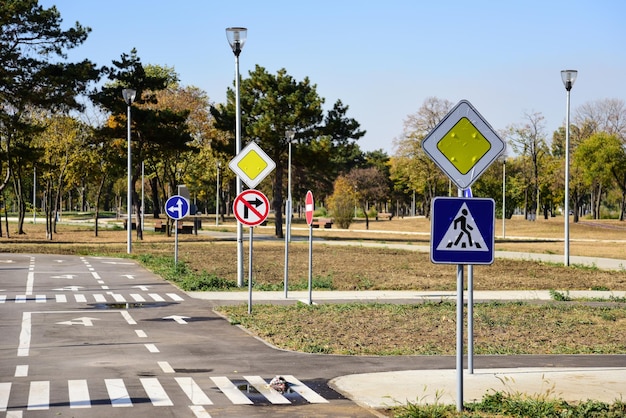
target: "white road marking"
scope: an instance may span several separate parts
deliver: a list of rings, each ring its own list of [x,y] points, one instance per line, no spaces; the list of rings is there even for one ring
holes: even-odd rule
[[[0,412],[3,412],[7,410],[8,404],[12,383],[8,382],[6,383],[0,383]]]
[[[158,294],[153,293],[149,293],[149,295],[154,301],[159,302],[163,302],[166,300]]]
[[[285,397],[277,391],[268,385],[268,384],[264,379],[259,376],[243,376],[249,383],[253,385],[255,389],[265,397],[273,404],[291,404],[291,401]]]
[[[113,407],[132,407],[133,405],[130,397],[127,391],[122,379],[105,379],[105,383],[110,400]]]
[[[66,303],[67,301],[67,299],[66,295],[62,294],[56,294],[55,296],[57,304],[58,303]]]
[[[96,302],[101,303],[107,302],[106,301],[106,299],[104,295],[100,294],[94,294],[93,296]]]
[[[25,303],[26,301],[26,295],[16,295],[15,300],[16,303]]]
[[[120,311],[120,313],[129,325],[135,325],[137,324],[128,311]]]
[[[151,354],[152,353],[159,353],[160,351],[158,349],[155,344],[145,344],[145,346]]]
[[[211,416],[202,406],[198,405],[190,405],[189,407],[196,417],[197,418],[211,418]]]
[[[29,351],[31,338],[31,334],[32,318],[31,312],[24,312],[21,327],[17,356],[29,356]]]
[[[87,382],[86,380],[68,380],[68,389],[70,405],[70,408],[90,408],[91,404]]]
[[[175,371],[168,362],[164,361],[159,361],[158,364],[164,373],[175,373]]]
[[[211,377],[211,379],[225,396],[229,398],[232,403],[238,405],[252,405],[253,403],[250,399],[241,392],[229,379],[225,377]]]
[[[49,410],[49,405],[50,381],[32,381],[30,387],[27,410]]]
[[[139,338],[147,338],[147,334],[142,330],[135,330],[136,333]]]
[[[0,295],[0,303],[5,303],[6,299],[6,295]]]
[[[178,295],[174,293],[167,293],[167,297],[168,295],[172,300],[177,301],[184,301],[184,299]]]
[[[76,303],[86,303],[87,301],[85,295],[81,294],[76,294],[74,295]]]
[[[29,366],[27,365],[18,365],[16,366],[15,377],[27,377],[28,375]]]
[[[181,388],[185,393],[194,405],[212,405],[213,403],[192,378],[188,377],[178,377],[174,379],[178,382],[178,383]]]
[[[36,295],[36,303],[45,303],[47,300],[46,295]]]
[[[91,273],[93,277],[97,280],[101,280],[101,278],[97,272],[93,272]]]
[[[110,293],[111,295],[117,303],[126,303],[126,299],[120,294]]]
[[[145,302],[145,300],[141,295],[137,294],[131,294],[130,296],[137,302]]]
[[[329,403],[329,401],[324,398],[316,392],[291,375],[282,375],[289,384],[290,389],[296,392],[301,396],[311,403]]]
[[[173,404],[168,396],[159,382],[157,378],[141,378],[140,381],[143,386],[146,393],[154,406],[172,406]]]

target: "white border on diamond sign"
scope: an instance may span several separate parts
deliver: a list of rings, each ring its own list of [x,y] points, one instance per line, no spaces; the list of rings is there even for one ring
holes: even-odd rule
[[[433,160],[458,188],[463,189],[469,188],[473,183],[497,158],[505,149],[505,143],[497,134],[493,129],[471,104],[468,100],[461,100],[444,118],[427,136],[422,142],[422,147],[428,156]],[[490,149],[476,163],[468,173],[462,174],[437,147],[439,142],[459,121],[462,117],[466,117],[491,145]]]
[[[274,161],[261,149],[259,145],[252,141],[237,154],[229,163],[229,168],[251,189],[253,189],[273,171],[276,165]],[[241,160],[247,156],[251,151],[255,151],[267,165],[265,169],[260,172],[254,179],[251,179],[238,165]]]

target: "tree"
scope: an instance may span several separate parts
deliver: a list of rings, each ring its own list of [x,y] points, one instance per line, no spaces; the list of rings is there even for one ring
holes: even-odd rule
[[[328,199],[328,206],[333,216],[334,222],[338,224],[339,228],[348,229],[352,221],[354,213],[354,209],[358,201],[358,195],[353,186],[347,178],[343,176],[339,176],[334,183],[334,192]]]
[[[32,137],[43,128],[30,116],[34,111],[43,110],[55,112],[82,108],[76,97],[87,90],[89,83],[99,78],[99,73],[94,64],[87,60],[77,63],[62,62],[66,57],[66,50],[77,47],[85,41],[91,30],[76,23],[72,28],[65,30],[61,29],[61,17],[55,6],[45,10],[36,0],[6,0],[0,8],[0,102],[0,137],[3,142],[3,164],[7,166],[3,171],[10,172],[18,204],[19,218],[18,233],[22,234],[25,211],[25,204],[22,181],[25,175],[25,170],[32,169],[34,162],[31,156],[35,154],[30,151]],[[5,180],[0,186],[1,192],[7,184]]]
[[[339,100],[324,119],[322,108],[324,101],[317,93],[316,87],[307,77],[299,83],[288,75],[285,69],[279,70],[276,75],[269,74],[263,67],[257,65],[240,84],[240,94],[242,125],[242,135],[245,142],[255,141],[276,164],[273,176],[272,190],[273,194],[272,206],[276,214],[276,236],[283,237],[282,218],[283,197],[286,186],[286,176],[289,145],[286,132],[292,130],[296,132],[295,137],[296,160],[300,166],[307,167],[309,173],[324,173],[323,167],[334,164],[338,160],[344,163],[354,156],[355,146],[354,141],[358,140],[365,132],[359,130],[359,124],[354,120],[346,117],[347,108]],[[235,110],[234,90],[227,90],[227,105],[210,108],[215,118],[217,128],[225,130],[234,130]]]
[[[100,134],[111,139],[112,145],[117,146],[120,154],[125,156],[126,150],[120,146],[126,142],[126,116],[127,106],[121,95],[122,88],[132,88],[136,90],[136,97],[132,112],[132,132],[131,137],[132,151],[131,186],[132,202],[128,203],[133,206],[137,215],[137,225],[140,225],[141,217],[140,204],[135,185],[141,173],[141,162],[159,160],[174,168],[181,153],[190,149],[188,144],[192,139],[186,122],[190,110],[176,110],[169,108],[159,108],[157,92],[166,89],[173,79],[169,71],[147,71],[137,54],[137,51],[133,49],[130,54],[122,54],[120,61],[113,61],[113,67],[108,67],[103,70],[110,81],[98,91],[92,92],[92,100],[109,112],[111,116],[106,126],[102,127]],[[137,228],[138,238],[142,238],[141,228]],[[173,176],[174,182],[178,179],[175,168]]]
[[[368,205],[370,202],[377,203],[387,200],[390,191],[387,177],[377,167],[371,167],[367,168],[356,168],[352,170],[345,176],[346,180],[350,183],[355,191],[356,197],[362,208],[365,215],[366,225],[366,229],[369,229]]]

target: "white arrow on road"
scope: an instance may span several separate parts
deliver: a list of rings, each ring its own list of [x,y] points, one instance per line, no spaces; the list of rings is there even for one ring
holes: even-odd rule
[[[81,318],[76,318],[69,321],[57,322],[57,324],[64,325],[82,325],[87,327],[88,326],[93,326],[93,321],[98,320],[97,318],[83,317],[79,317]]]
[[[184,320],[186,319],[190,319],[190,317],[176,315],[172,315],[172,316],[161,318],[165,320],[170,319],[171,319],[178,323],[179,324],[186,324],[188,323]]]
[[[84,287],[81,286],[67,286],[63,288],[58,288],[52,290],[63,291],[71,291],[75,292]]]
[[[151,286],[137,285],[138,286],[134,286],[132,287],[137,288],[143,291],[148,291]]]
[[[72,279],[77,276],[76,275],[66,274],[68,275],[51,276],[51,278],[56,279]]]
[[[134,280],[134,275],[130,275],[126,274],[128,275],[122,275],[122,277],[125,277],[132,280],[133,278]]]

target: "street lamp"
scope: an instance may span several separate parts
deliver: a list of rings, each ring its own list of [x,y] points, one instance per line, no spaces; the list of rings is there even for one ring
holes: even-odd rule
[[[127,105],[127,253],[130,254],[132,250],[132,246],[131,242],[132,236],[132,182],[131,147],[131,105],[135,99],[137,90],[126,88],[122,90],[123,98]]]
[[[235,96],[236,118],[236,144],[235,155],[238,155],[241,149],[241,120],[240,95],[239,56],[247,37],[247,29],[242,27],[228,27],[226,31],[227,38],[235,56]],[[243,230],[241,222],[237,222],[237,283],[239,287],[243,287]],[[241,177],[237,176],[236,183],[236,194],[239,195],[242,191]]]
[[[219,160],[216,165],[217,167],[217,174],[216,195],[216,208],[215,221],[215,225],[218,226],[219,224],[219,207],[220,195],[219,197],[220,191],[220,173],[221,163]]]
[[[566,90],[566,131],[565,154],[565,203],[564,201],[565,219],[564,256],[564,266],[570,266],[569,253],[569,170],[570,126],[570,91],[577,77],[577,70],[561,70],[561,77]]]
[[[292,212],[291,175],[291,167],[292,145],[293,140],[295,135],[295,131],[289,130],[285,132],[288,143],[288,194],[285,211],[286,221],[285,248],[285,257],[284,280],[284,287],[285,299],[288,295],[288,268],[289,246],[291,239],[291,216]]]

